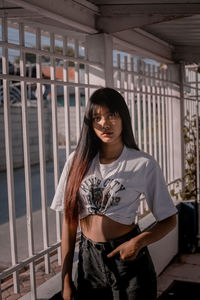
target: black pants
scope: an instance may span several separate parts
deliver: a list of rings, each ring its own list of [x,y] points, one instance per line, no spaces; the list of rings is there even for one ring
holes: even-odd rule
[[[155,300],[157,297],[156,275],[152,261],[148,251],[147,247],[143,248],[139,253],[135,260],[129,261],[122,260],[118,254],[111,258],[107,258],[107,254],[124,242],[141,233],[137,225],[132,231],[118,238],[104,242],[94,242],[88,239],[82,234],[80,243],[79,260],[78,266],[75,278],[75,284],[77,288],[77,294],[75,299],[82,300],[129,300]]]

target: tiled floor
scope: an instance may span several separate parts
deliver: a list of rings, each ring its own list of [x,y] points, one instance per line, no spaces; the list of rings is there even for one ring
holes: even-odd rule
[[[187,281],[200,283],[200,253],[196,253],[194,254],[183,254],[179,255],[175,258],[173,260],[166,269],[162,272],[158,278],[158,296],[159,296],[172,284],[174,280]]]

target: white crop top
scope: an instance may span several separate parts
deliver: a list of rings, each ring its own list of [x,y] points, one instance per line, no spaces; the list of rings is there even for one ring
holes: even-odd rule
[[[100,164],[98,153],[93,160],[87,173],[84,178],[79,190],[80,200],[80,220],[91,214],[97,214],[104,215],[117,222],[129,225],[134,222],[139,204],[141,194],[144,194],[149,207],[156,220],[160,221],[178,212],[170,196],[161,170],[158,164],[151,155],[141,151],[125,147],[118,159],[109,164]],[[64,207],[64,194],[68,171],[73,158],[73,152],[69,157],[65,165],[52,203],[51,208],[57,211],[63,211]]]

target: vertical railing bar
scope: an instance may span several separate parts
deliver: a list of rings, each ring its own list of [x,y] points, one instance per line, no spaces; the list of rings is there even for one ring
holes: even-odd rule
[[[171,85],[172,84],[168,83],[167,92],[167,96],[166,109],[167,113],[166,117],[167,135],[167,161],[168,169],[167,167],[168,178],[167,182],[170,182],[172,179],[171,173],[172,175],[171,166],[172,157],[171,146],[172,146],[171,141],[171,123],[170,125],[171,119],[171,105],[170,105],[172,100],[171,97],[172,97],[171,92]],[[168,77],[168,80],[170,80],[170,72],[167,73]]]
[[[21,95],[22,117],[23,143],[24,155],[24,164],[25,180],[26,202],[26,207],[27,227],[28,249],[29,257],[33,256],[34,252],[33,226],[32,209],[32,189],[31,178],[30,157],[29,134],[28,118],[27,99],[27,86],[25,81],[21,81]],[[35,264],[33,261],[30,265],[30,273],[31,295],[31,299],[34,300],[37,298],[36,283]],[[20,76],[26,76],[25,59],[23,50],[21,50],[20,55]],[[24,47],[24,28],[21,22],[19,27],[20,33],[20,45]]]
[[[89,85],[89,65],[87,64],[85,64],[85,84]],[[89,99],[89,88],[87,88],[89,87],[85,88],[85,104],[86,106]],[[85,59],[88,60],[88,49],[85,43]]]
[[[53,147],[53,154],[54,174],[54,184],[55,190],[56,190],[59,180],[60,172],[59,167],[59,163],[58,142],[58,132],[57,111],[57,96],[55,83],[51,83],[51,99],[52,119],[52,127]],[[59,212],[56,212],[56,234],[57,241],[58,243],[61,239],[61,217]],[[51,80],[55,80],[56,78],[55,61],[54,57],[51,56],[50,61],[51,61],[50,70],[50,74]],[[50,52],[53,53],[55,52],[54,47],[55,49],[55,37],[53,33],[51,33],[50,40]],[[58,265],[61,265],[61,247],[58,247],[57,251],[58,257]]]
[[[143,215],[144,213],[144,203],[142,199],[140,202],[139,211],[140,209],[140,214]]]
[[[141,92],[140,94],[141,90],[141,84],[140,80],[141,78],[140,74],[141,70],[141,62],[142,61],[138,60],[137,67],[138,77],[137,94],[137,106],[138,122],[138,140],[139,148],[142,149],[142,138],[141,121]]]
[[[117,65],[118,71],[117,76],[118,74],[117,79],[117,88],[120,89],[121,89],[121,55],[119,54],[117,54]]]
[[[134,86],[134,103],[135,113],[134,117],[135,117],[134,121],[135,125],[135,137],[138,145],[139,147],[138,127],[138,114],[137,116],[138,108],[138,80],[139,82],[138,72],[136,76],[135,74],[136,72],[133,65],[134,74],[133,72]],[[136,67],[137,69],[137,64]]]
[[[143,103],[143,132],[144,140],[143,138],[144,142],[144,151],[147,152],[147,130],[146,117],[147,119],[146,112],[146,79],[145,74],[146,76],[145,67],[146,66],[144,62],[142,62],[143,79],[141,80],[143,80],[142,87]]]
[[[3,90],[4,110],[4,114],[5,146],[6,158],[7,180],[8,199],[9,217],[10,241],[11,248],[11,252],[12,266],[18,263],[17,245],[16,224],[15,208],[14,187],[13,161],[12,144],[12,132],[10,110],[10,100],[9,83],[8,79],[3,79]],[[9,72],[8,69],[8,48],[4,44],[2,51],[2,73],[7,76]],[[8,29],[6,16],[2,20],[2,27],[3,41],[7,42],[7,35]],[[19,293],[19,283],[18,272],[14,272],[13,275],[14,293]]]
[[[164,88],[165,83],[162,84],[161,93],[161,103],[162,125],[162,143],[163,147],[162,151],[163,157],[163,172],[165,179],[166,177],[166,145],[166,135],[165,118],[165,86]],[[164,70],[162,70],[162,78],[164,81]]]
[[[80,106],[80,91],[79,87],[75,87],[75,101],[76,105],[75,109],[76,113],[76,138],[77,144],[80,136],[81,119]]]
[[[154,152],[154,157],[157,161],[157,139],[156,124],[157,126],[156,122],[157,120],[156,109],[156,98],[155,94],[156,90],[156,83],[155,79],[153,79],[153,84],[152,89],[153,95],[152,94],[153,105],[153,136]],[[154,64],[152,69],[153,73],[153,78],[155,78],[156,74],[155,70],[155,66]]]
[[[133,57],[131,57],[131,73],[132,71],[131,78],[131,90],[134,92],[131,92],[131,113],[132,127],[134,135],[135,139],[136,137],[135,121],[135,99],[134,84],[134,75],[133,70],[134,72],[133,67]]]
[[[45,155],[44,132],[44,117],[43,104],[42,87],[40,82],[37,82],[37,97],[38,119],[38,127],[39,149],[40,172],[41,195],[42,215],[43,238],[43,241],[44,249],[48,248],[49,244],[48,231],[47,208],[47,200],[46,177],[46,164]],[[36,73],[37,79],[41,79],[41,60],[39,54],[37,54],[36,57]],[[50,271],[50,265],[49,254],[45,254],[45,271],[47,275]],[[37,49],[40,49],[40,31],[41,30],[37,29],[37,46],[36,44]]]
[[[67,159],[71,151],[70,132],[70,114],[69,109],[70,111],[69,94],[69,87],[65,85],[64,86],[64,106],[65,124],[65,131],[66,149],[66,159]],[[63,78],[64,82],[68,82],[68,61],[66,60],[64,60],[63,71]],[[64,37],[63,52],[64,55],[68,54],[67,53],[67,37]]]
[[[167,156],[167,182],[170,182],[170,153],[169,136],[169,103],[170,99],[169,94],[169,82],[167,82],[166,92],[166,98],[165,105],[166,117],[165,121],[166,127],[166,136],[167,152],[166,150]],[[169,80],[169,70],[167,70],[167,81]]]
[[[169,114],[168,118],[169,126],[170,148],[170,181],[173,181],[174,179],[174,149],[173,145],[174,141],[173,134],[173,109],[172,105],[173,97],[173,88],[171,83],[170,86],[170,95],[169,100],[170,98],[169,105]],[[171,72],[170,74],[170,81],[171,79]]]
[[[191,121],[192,115],[192,104],[190,100],[188,101],[189,103],[189,109],[190,107],[189,112],[189,117]],[[189,80],[188,84],[190,84],[191,80],[191,71],[189,71],[188,76],[188,82]]]
[[[148,72],[147,70],[148,78],[148,121],[149,137],[149,151],[150,155],[153,155],[152,137],[152,116],[151,107],[152,99],[151,101],[152,97],[152,88],[151,83],[152,85],[152,79],[150,78],[151,74],[151,69],[150,69],[151,67],[149,63],[148,66]]]
[[[76,138],[77,144],[79,139],[81,128],[81,121],[80,104],[80,91],[79,87],[76,86],[75,89],[75,101],[76,123]],[[79,83],[79,63],[77,62],[75,62],[75,83]],[[79,57],[78,56],[78,42],[76,38],[75,43],[75,58]]]
[[[130,92],[130,91],[133,87],[132,88],[131,76],[132,78],[131,73],[132,69],[131,68],[131,56],[132,55],[128,54],[127,61],[127,87],[129,91],[128,91],[128,105],[129,111],[131,114],[131,110],[132,96],[131,97],[132,92]]]
[[[127,70],[128,72],[128,67],[127,56],[125,56],[124,59],[124,85],[123,87],[125,91],[124,94],[124,98],[127,105],[128,105],[128,95],[127,91],[128,87],[128,74]]]
[[[161,142],[162,138],[161,133],[162,135],[161,126],[161,99],[160,101],[161,95],[161,73],[159,68],[158,70],[158,80],[157,93],[157,97],[158,113],[158,138],[159,154],[159,163],[162,169],[163,169],[162,153],[162,149]]]

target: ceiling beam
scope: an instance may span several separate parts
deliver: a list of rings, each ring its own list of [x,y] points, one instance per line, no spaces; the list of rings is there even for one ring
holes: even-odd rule
[[[138,0],[125,0],[124,2],[127,4],[151,4],[153,2],[155,4],[171,4],[172,2],[171,0]],[[199,3],[199,0],[173,0],[173,4],[174,3],[193,3]],[[108,1],[106,0],[94,0],[95,4],[98,5],[106,5]],[[122,0],[109,0],[109,4],[115,4],[113,5],[121,4],[122,2]]]
[[[98,32],[95,28],[95,17],[98,12],[98,7],[95,12],[93,7],[88,7],[79,1],[79,3],[71,1],[70,0],[66,1],[62,0],[57,3],[57,1],[51,0],[7,0],[7,1],[24,8],[35,13],[37,13],[41,16],[47,17],[54,20],[69,26],[74,29],[83,32],[92,34]]]
[[[187,63],[192,63],[197,62],[195,63],[200,63],[200,55],[199,46],[176,46],[174,50],[172,56],[173,54],[173,59],[176,61],[183,61]]]
[[[163,22],[167,22],[173,20],[183,18],[183,15],[182,17],[178,16],[173,16],[153,15],[143,15],[142,18],[138,15],[132,16],[125,16],[121,15],[123,16],[113,17],[98,17],[97,15],[96,27],[98,30],[104,32],[109,33],[113,33],[122,31],[130,29],[140,28],[140,27],[149,25],[158,24]]]
[[[159,42],[159,39],[151,38],[151,35],[147,36],[147,35],[137,31],[131,30],[128,31],[120,32],[113,34],[114,40],[114,42],[118,49],[122,51],[127,51],[127,49],[133,53],[140,56],[147,57],[158,60],[162,62],[168,63],[172,63],[173,62],[172,55],[173,47],[162,41]]]
[[[100,5],[100,10],[102,15],[105,16],[109,17],[116,16],[130,16],[143,15],[141,16],[156,14],[156,15],[171,16],[175,15],[178,16],[196,14],[200,14],[200,3],[188,3],[188,0],[187,3],[162,3],[158,4],[152,3],[146,4],[140,3],[142,4],[122,4],[110,5],[108,4],[104,5]]]

